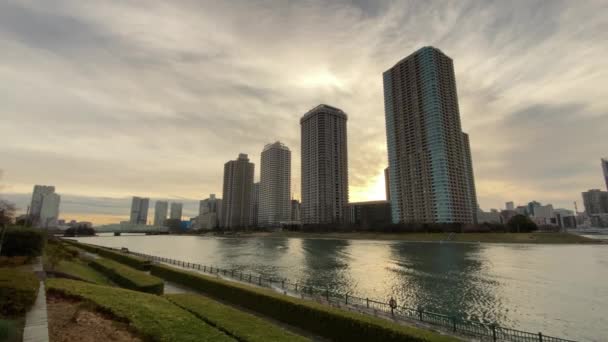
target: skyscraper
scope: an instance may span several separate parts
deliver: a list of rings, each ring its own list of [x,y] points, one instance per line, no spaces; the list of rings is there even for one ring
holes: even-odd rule
[[[386,200],[390,202],[391,199],[390,194],[390,182],[389,167],[387,167],[384,169],[385,187],[385,194]]]
[[[128,221],[132,224],[147,224],[147,219],[149,203],[149,198],[142,198],[135,196],[132,199],[131,211],[130,216],[130,221]]]
[[[221,216],[221,223],[222,227],[230,228],[245,227],[250,224],[251,194],[253,185],[254,169],[254,164],[249,162],[247,154],[239,154],[238,159],[227,162],[224,166],[223,193]]]
[[[277,141],[271,144],[267,144],[261,154],[261,168],[260,191],[258,222],[258,226],[267,227],[278,226],[281,221],[290,221],[290,217],[291,205],[290,201],[291,187],[291,152],[287,146]]]
[[[33,189],[32,197],[31,202],[29,213],[32,225],[35,226],[39,226],[41,222],[40,217],[41,212],[43,203],[43,199],[44,195],[50,194],[55,192],[55,186],[35,185]]]
[[[301,211],[302,223],[307,224],[327,224],[344,222],[347,218],[348,190],[347,124],[347,116],[342,110],[325,104],[321,104],[307,112],[300,120],[301,128],[301,188],[302,196]]]
[[[156,201],[155,206],[154,220],[153,222],[154,226],[164,226],[167,219],[168,207],[168,202],[166,201]]]
[[[176,219],[181,220],[182,218],[182,214],[183,204],[181,203],[176,202],[172,202],[170,206],[170,219]]]
[[[219,223],[221,212],[222,199],[217,199],[215,194],[211,194],[209,198],[199,202],[199,214],[198,219],[201,229],[213,229],[219,226]]]
[[[434,47],[424,47],[399,62],[383,74],[386,126],[388,150],[391,208],[392,222],[471,223],[475,221],[477,205],[471,155],[468,136],[462,132],[453,64],[452,59]]]
[[[607,192],[608,190],[608,158],[602,158],[601,161],[603,173],[603,176],[605,181],[606,187]]]
[[[42,206],[40,212],[40,218],[38,226],[44,228],[56,227],[59,214],[60,196],[53,192],[43,194],[42,199]]]
[[[258,220],[260,204],[260,182],[255,182],[257,183],[253,183],[251,194],[250,211],[250,227],[258,227]]]
[[[511,202],[506,202],[505,204],[506,210],[510,210],[510,211],[514,210],[515,206],[514,208],[514,202],[510,201]]]

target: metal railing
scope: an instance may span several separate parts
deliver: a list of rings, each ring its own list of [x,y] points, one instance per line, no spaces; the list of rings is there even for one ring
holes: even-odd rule
[[[297,296],[303,299],[309,299],[342,308],[376,316],[413,323],[422,323],[429,326],[440,327],[444,331],[460,335],[470,336],[487,341],[538,342],[574,342],[574,341],[545,335],[540,332],[533,333],[502,327],[495,324],[489,324],[462,319],[452,316],[425,311],[421,308],[412,308],[396,305],[396,303],[384,302],[368,298],[364,298],[332,291],[328,288],[322,288],[291,281],[285,278],[272,278],[243,272],[233,269],[226,269],[162,257],[130,251],[127,253],[149,260],[173,265],[254,285],[270,288],[282,292],[286,295]],[[111,248],[118,251],[122,249]]]

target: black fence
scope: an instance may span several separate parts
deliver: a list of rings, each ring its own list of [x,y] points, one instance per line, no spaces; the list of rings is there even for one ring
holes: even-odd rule
[[[309,299],[324,303],[329,305],[385,318],[426,324],[430,326],[440,327],[444,331],[456,334],[469,336],[488,341],[537,342],[573,342],[575,341],[545,335],[540,332],[533,333],[502,327],[497,325],[465,320],[452,316],[425,311],[421,308],[412,308],[397,305],[396,301],[385,302],[336,292],[331,290],[290,281],[284,278],[273,278],[247,273],[232,269],[231,270],[145,254],[129,251],[130,254],[156,262],[165,263],[210,274],[227,278],[232,280],[269,288],[282,292],[286,295],[297,296],[303,299]]]

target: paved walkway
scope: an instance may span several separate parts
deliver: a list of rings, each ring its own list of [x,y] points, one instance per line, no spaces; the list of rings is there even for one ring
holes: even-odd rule
[[[23,342],[49,342],[46,295],[45,286],[43,280],[45,276],[40,258],[39,257],[32,270],[41,278],[37,298],[32,308],[27,312],[23,336]]]

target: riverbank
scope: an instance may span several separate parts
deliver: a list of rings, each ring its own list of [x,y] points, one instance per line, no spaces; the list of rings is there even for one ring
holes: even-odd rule
[[[605,242],[569,233],[551,233],[547,232],[521,233],[456,233],[452,234],[448,233],[386,233],[354,232],[342,233],[338,232],[322,233],[308,233],[300,232],[282,231],[280,232],[241,232],[235,235],[224,235],[227,237],[258,237],[281,238],[301,238],[324,239],[375,240],[409,241],[414,242],[449,242],[476,243],[520,243],[543,244],[601,244]]]

